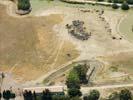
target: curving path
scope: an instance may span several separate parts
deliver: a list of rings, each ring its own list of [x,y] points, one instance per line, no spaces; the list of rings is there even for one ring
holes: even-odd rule
[[[74,2],[85,4],[94,4],[108,6],[110,6],[114,3],[104,2],[100,2],[87,0],[59,0],[61,1],[69,3]],[[123,4],[117,3],[119,7],[120,6]],[[132,8],[133,8],[133,5],[128,5]]]

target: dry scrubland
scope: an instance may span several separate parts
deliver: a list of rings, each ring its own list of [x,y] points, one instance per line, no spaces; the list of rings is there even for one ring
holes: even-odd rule
[[[103,61],[104,61],[105,65],[103,66],[102,66],[101,70],[96,73],[96,77],[97,75],[96,79],[94,79],[95,84],[96,83],[99,82],[101,84],[107,84],[107,83],[109,84],[122,83],[120,82],[125,83],[129,83],[133,81],[133,63],[132,59],[133,61],[133,56],[132,51],[129,51],[125,52],[121,52],[117,54],[107,55],[103,57],[101,57],[97,58]]]
[[[99,13],[95,11],[97,9],[101,10],[101,8],[90,8],[80,7],[82,8],[74,7],[55,6],[44,10],[44,9],[40,10],[34,14],[32,14],[27,17],[22,18],[16,17],[18,18],[8,16],[5,12],[5,7],[0,5],[0,65],[0,70],[5,71],[12,71],[19,82],[26,81],[37,79],[38,77],[46,75],[49,72],[63,64],[68,64],[66,63],[75,59],[79,61],[84,60],[97,59],[101,61],[105,64],[100,70],[96,71],[96,76],[93,80],[94,83],[103,84],[118,82],[128,81],[132,81],[132,65],[133,65],[132,61],[133,55],[130,53],[133,51],[133,47],[132,43],[127,40],[123,35],[119,33],[119,23],[121,19],[125,16],[125,13],[119,13],[113,10],[105,9],[105,13],[101,16],[104,20],[100,19]],[[92,33],[92,35],[87,41],[83,41],[76,39],[68,33],[65,27],[66,24],[71,24],[73,20],[80,20],[85,22],[85,26],[87,31]],[[59,82],[60,80],[64,82],[64,76],[55,81]],[[113,31],[108,33],[107,24],[108,22],[108,27]],[[89,8],[90,12],[83,12],[80,10],[88,10]],[[44,79],[40,78],[41,82]],[[115,39],[111,38],[115,36]],[[71,56],[68,56],[69,52]]]
[[[34,17],[30,16],[25,18],[14,18],[7,15],[4,6],[0,5],[0,70],[3,71],[13,71],[14,74],[17,79],[18,77],[18,81],[30,80],[35,79],[53,69],[58,68],[56,67],[71,60],[78,56],[78,52],[73,44],[67,41],[61,42],[62,41],[56,34],[52,29],[55,24],[59,24],[62,20],[62,16],[61,16],[57,14],[51,15],[44,17]],[[68,58],[67,54],[70,53],[71,51],[72,56]]]
[[[117,63],[122,65],[125,69],[126,70],[130,67],[131,69],[131,66],[126,67],[125,66],[119,58],[115,58],[114,54],[115,55],[119,56],[122,53],[121,57],[120,58],[125,56],[123,54],[129,52],[129,53],[133,51],[133,47],[132,43],[127,40],[124,35],[119,33],[119,27],[120,21],[125,15],[125,13],[119,12],[111,10],[106,10],[105,8],[105,13],[101,16],[106,19],[104,21],[99,18],[99,14],[100,13],[96,12],[96,8],[88,9],[91,11],[89,12],[83,12],[80,10],[89,10],[86,8],[78,8],[58,7],[54,7],[54,10],[53,8],[40,12],[36,15],[43,16],[51,14],[57,13],[65,15],[64,16],[63,21],[59,24],[54,27],[54,28],[57,32],[58,34],[58,36],[67,41],[71,41],[77,48],[80,52],[80,56],[77,58],[78,60],[91,59],[97,59],[101,61],[106,65],[100,67],[102,68],[96,72],[96,76],[93,80],[94,83],[97,84],[111,84],[117,82],[123,82],[126,80],[131,81],[129,77],[132,75],[130,74],[126,74],[130,72],[128,72],[116,70],[116,67],[119,67],[109,61],[105,59],[102,58],[107,57],[112,57],[112,59],[116,60]],[[76,39],[68,33],[65,27],[66,24],[71,24],[73,20],[78,20],[76,19],[84,21],[85,23],[86,30],[89,32],[92,32],[92,36],[86,41],[81,41]],[[61,81],[63,82],[65,76],[61,76],[58,80],[56,79],[55,78],[55,83]],[[127,61],[125,57],[125,62],[129,61],[130,58],[133,57],[133,55],[127,55],[128,59]],[[112,32],[108,32],[107,28],[107,23],[109,24],[109,28],[111,28]],[[60,29],[58,30],[57,31],[56,29]],[[114,66],[116,66],[115,67],[111,68]],[[112,38],[115,37],[115,39]]]

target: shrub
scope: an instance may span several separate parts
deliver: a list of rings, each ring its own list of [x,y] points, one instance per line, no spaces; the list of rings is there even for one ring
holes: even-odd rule
[[[112,0],[108,0],[109,3],[112,3]]]
[[[113,9],[118,9],[120,7],[115,3],[113,3],[112,6]]]
[[[129,4],[133,4],[133,0],[127,0],[128,5]]]
[[[99,2],[105,1],[103,0],[96,0]]]
[[[68,89],[68,95],[71,97],[81,96],[82,94],[79,89],[75,88],[70,88],[72,89]]]
[[[131,91],[130,91],[127,89],[123,89],[122,91],[121,89],[119,96],[120,94],[120,100],[132,100],[132,95]]]
[[[18,6],[17,4],[18,10],[29,10],[31,6],[30,3],[30,1],[28,0],[18,0]]]
[[[101,93],[97,90],[93,90],[89,92],[91,93],[87,96],[85,96],[84,95],[83,100],[99,100],[100,94]]]
[[[113,3],[123,3],[125,1],[123,0],[113,0]]]
[[[129,5],[128,4],[124,2],[121,7],[122,10],[128,10],[129,9]]]

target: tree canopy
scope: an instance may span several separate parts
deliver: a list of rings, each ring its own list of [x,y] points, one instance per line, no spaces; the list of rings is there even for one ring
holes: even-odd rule
[[[18,10],[29,10],[31,8],[30,1],[28,0],[18,0],[18,6],[17,4]]]

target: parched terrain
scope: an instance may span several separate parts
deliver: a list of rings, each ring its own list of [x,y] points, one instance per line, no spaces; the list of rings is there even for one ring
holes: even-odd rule
[[[75,48],[75,47],[71,42],[65,41],[64,41],[55,34],[57,33],[52,30],[53,26],[60,23],[62,20],[62,16],[58,14],[50,15],[43,17],[36,17],[30,16],[23,18],[18,18],[10,17],[10,16],[6,14],[5,7],[1,5],[0,6],[0,71],[13,72],[15,76],[19,81],[23,81],[35,79],[53,69],[55,69],[62,64],[67,62],[77,57],[78,56],[78,52]],[[67,54],[70,53],[71,51],[71,57],[68,57]]]

